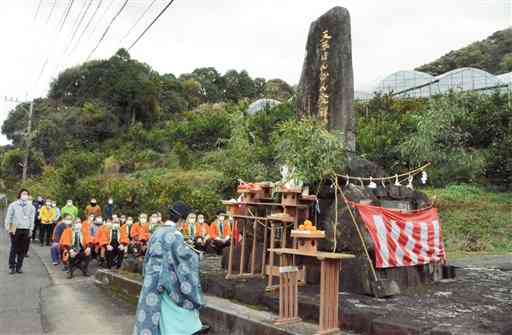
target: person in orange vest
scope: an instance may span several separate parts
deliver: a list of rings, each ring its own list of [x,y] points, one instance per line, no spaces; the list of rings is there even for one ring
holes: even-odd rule
[[[91,244],[90,233],[82,225],[80,219],[77,219],[75,223],[70,227],[66,228],[62,234],[60,241],[60,244],[69,255],[68,276],[69,279],[73,278],[73,274],[76,268],[79,268],[82,272],[84,276],[88,276],[88,266],[90,261],[91,249]]]
[[[135,222],[131,230],[130,237],[130,238],[136,242],[140,241],[139,240],[140,230],[141,230],[143,225],[146,224],[147,220],[147,215],[145,214],[140,214],[137,222]]]
[[[197,222],[195,226],[195,247],[201,250],[204,250],[209,242],[210,238],[209,233],[210,228],[208,224],[205,222],[204,215],[200,214],[197,217]]]
[[[226,219],[224,213],[219,213],[215,221],[210,224],[209,232],[210,240],[209,247],[219,254],[221,253],[223,248],[229,246],[231,234],[231,231],[229,223]]]
[[[50,251],[51,253],[52,262],[54,266],[59,265],[61,260],[62,248],[60,245],[60,240],[63,233],[65,229],[72,226],[72,216],[69,214],[65,214],[63,220],[57,224],[54,230],[52,237],[52,243]]]
[[[102,211],[101,207],[97,204],[97,202],[95,198],[92,198],[89,205],[85,208],[85,216],[88,217],[91,215],[93,215],[96,217],[101,217],[102,215]]]
[[[110,219],[103,220],[103,218],[95,218],[96,227],[97,227],[96,233],[94,239],[95,251],[98,257],[98,264],[101,268],[106,266],[106,248],[102,245],[104,240],[108,238],[109,231],[108,227],[112,228],[112,220]]]
[[[143,228],[147,223],[147,215],[143,213],[139,215],[138,222],[134,223],[130,233],[130,237],[134,245],[133,252],[135,256],[144,256],[146,249],[146,244],[148,237],[145,232]]]
[[[101,264],[101,260],[99,244],[97,239],[98,233],[103,225],[103,221],[102,217],[94,217],[94,215],[90,215],[88,220],[93,222],[90,226],[90,233],[92,244],[92,257],[90,258],[96,259]]]
[[[98,232],[99,236],[98,237],[99,244],[102,254],[106,260],[106,268],[111,269],[114,265],[118,270],[121,266],[129,243],[128,235],[120,229],[119,221],[113,222],[107,219],[107,224]]]
[[[132,236],[131,233],[134,225],[133,218],[131,217],[127,217],[123,224],[121,220],[120,226],[120,230],[122,230],[124,235],[125,233],[128,239],[128,243],[127,252],[131,254],[133,254],[134,242],[131,236]]]

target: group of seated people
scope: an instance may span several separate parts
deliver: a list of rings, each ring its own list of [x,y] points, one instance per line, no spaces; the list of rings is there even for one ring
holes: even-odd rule
[[[178,229],[182,234],[187,242],[193,244],[195,248],[204,251],[208,253],[213,252],[219,253],[227,246],[229,246],[235,225],[233,217],[226,218],[225,214],[219,213],[214,221],[210,224],[206,223],[204,215],[200,214],[190,213],[185,222],[178,224]]]
[[[88,276],[88,267],[91,260],[95,259],[100,267],[110,268],[121,268],[125,255],[131,255],[137,258],[143,258],[152,233],[163,223],[161,214],[155,213],[150,216],[149,221],[147,214],[141,214],[136,222],[130,217],[114,215],[105,220],[100,216],[89,215],[86,220],[74,219],[72,215],[66,213],[60,222],[55,227],[52,238],[51,257],[54,265],[64,264],[63,270],[68,272],[68,278],[73,278],[75,269],[80,269],[84,276]],[[219,214],[212,224],[206,223],[203,215],[190,214],[185,222],[178,223],[178,229],[183,235],[185,240],[197,249],[207,252],[221,252],[223,248],[229,245],[233,230],[234,222],[232,218],[226,219],[225,214]]]

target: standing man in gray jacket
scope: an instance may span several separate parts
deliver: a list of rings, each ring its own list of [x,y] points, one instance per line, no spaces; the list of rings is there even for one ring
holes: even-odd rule
[[[18,273],[22,273],[23,260],[27,252],[31,236],[33,232],[36,212],[35,208],[29,200],[29,191],[25,189],[21,189],[18,194],[18,200],[10,204],[8,208],[5,220],[5,227],[10,236],[11,242],[11,246],[9,258],[9,262],[10,274]]]

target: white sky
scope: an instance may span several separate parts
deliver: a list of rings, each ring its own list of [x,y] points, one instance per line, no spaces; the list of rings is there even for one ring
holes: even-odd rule
[[[189,72],[198,67],[213,66],[222,73],[230,69],[247,70],[252,77],[281,78],[295,85],[300,77],[308,29],[311,22],[335,5],[344,6],[350,11],[352,23],[353,61],[356,89],[367,89],[388,74],[398,70],[410,69],[433,60],[450,51],[485,38],[494,32],[512,25],[511,0],[260,0],[176,0],[169,9],[130,52],[133,58],[146,62],[159,72],[179,74]],[[77,49],[69,55],[63,56],[82,9],[90,0],[75,0],[67,21],[59,35],[56,29],[70,0],[42,0],[37,19],[35,16],[40,0],[3,0],[0,10],[0,30],[3,49],[0,53],[0,124],[14,104],[5,102],[5,97],[45,96],[50,80],[63,68],[83,62],[94,47],[109,22],[125,0],[103,0],[103,4]],[[125,40],[121,40],[152,0],[129,0],[126,10],[121,14],[92,58],[110,57],[119,47],[128,47],[166,4],[167,0],[158,0],[140,23]],[[76,36],[76,40],[100,0],[94,0]],[[48,56],[49,61],[41,78],[37,82],[43,63]],[[55,8],[50,18],[50,11],[55,2]],[[0,143],[7,143],[2,135]]]

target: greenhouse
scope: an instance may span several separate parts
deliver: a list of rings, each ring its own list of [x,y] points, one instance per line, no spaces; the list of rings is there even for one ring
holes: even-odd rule
[[[465,67],[450,71],[435,77],[427,73],[412,70],[402,71],[398,71],[386,77],[377,84],[371,93],[358,91],[355,100],[366,100],[375,94],[388,94],[399,97],[420,97],[427,98],[435,95],[444,94],[450,91],[470,91],[491,92],[497,89],[508,89],[512,82],[512,72],[500,75],[494,75],[483,70],[469,67]]]
[[[265,109],[274,107],[280,104],[281,102],[277,100],[271,99],[260,99],[250,104],[247,110],[248,115],[252,115],[257,113],[260,111]]]

